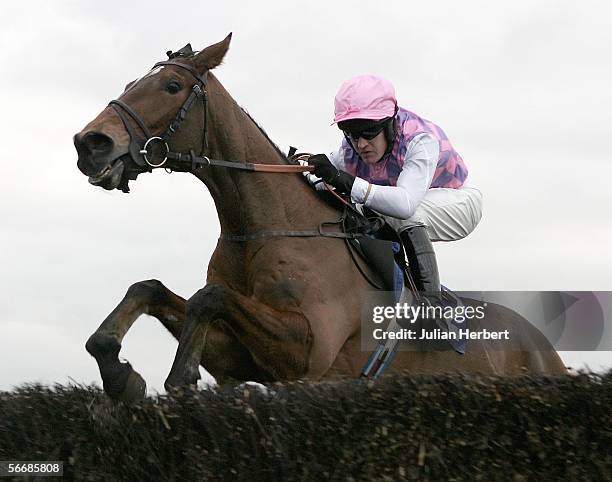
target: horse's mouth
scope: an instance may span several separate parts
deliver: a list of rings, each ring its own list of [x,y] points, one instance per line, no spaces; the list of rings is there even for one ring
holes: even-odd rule
[[[118,187],[121,182],[125,166],[122,158],[117,158],[116,160],[110,163],[99,173],[88,178],[89,183],[95,186],[99,186],[107,190],[112,190]]]

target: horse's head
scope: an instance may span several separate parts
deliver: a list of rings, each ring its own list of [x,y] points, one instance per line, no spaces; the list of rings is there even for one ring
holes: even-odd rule
[[[168,151],[185,152],[193,151],[201,155],[205,149],[206,111],[206,73],[220,64],[228,49],[231,38],[231,33],[226,39],[195,54],[189,45],[174,53],[168,52],[169,60],[159,63],[144,76],[128,84],[119,98],[111,103],[80,132],[74,136],[74,144],[78,154],[78,169],[89,178],[90,183],[108,190],[118,188],[128,193],[128,180],[134,180],[141,172],[150,172],[153,167],[161,167]]]

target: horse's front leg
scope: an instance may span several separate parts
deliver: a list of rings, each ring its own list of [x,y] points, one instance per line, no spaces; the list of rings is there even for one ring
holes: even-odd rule
[[[166,388],[196,383],[199,378],[198,368],[201,361],[208,371],[217,377],[223,376],[260,381],[289,380],[304,377],[308,371],[313,337],[309,322],[301,313],[290,311],[281,311],[220,285],[207,285],[187,301],[185,324],[171,371],[166,381]],[[212,330],[234,340],[232,353],[221,353],[209,338]],[[248,354],[251,367],[238,366],[237,345]]]
[[[128,362],[122,363],[118,358],[122,340],[129,329],[137,318],[143,314],[148,314],[158,319],[170,332],[175,338],[179,339],[185,315],[185,300],[168,289],[160,282],[156,280],[149,280],[136,283],[129,288],[124,298],[86,342],[86,349],[97,361],[103,381],[104,390],[112,398],[127,401],[144,398],[146,390],[146,384],[140,375],[134,370]]]

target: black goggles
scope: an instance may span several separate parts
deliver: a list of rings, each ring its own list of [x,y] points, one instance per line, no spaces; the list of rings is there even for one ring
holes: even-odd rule
[[[387,120],[383,121],[385,122],[378,123],[359,130],[345,130],[343,131],[346,137],[355,142],[362,138],[369,141],[373,139],[377,136],[384,130]]]

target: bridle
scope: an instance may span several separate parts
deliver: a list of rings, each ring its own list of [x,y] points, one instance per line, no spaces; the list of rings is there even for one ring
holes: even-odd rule
[[[130,138],[129,154],[133,162],[140,168],[149,173],[154,168],[164,168],[169,171],[191,172],[202,166],[214,166],[260,172],[294,173],[309,172],[313,170],[312,166],[292,165],[260,164],[233,161],[212,159],[203,154],[208,150],[208,120],[207,71],[202,75],[193,67],[187,64],[173,60],[176,57],[186,57],[178,53],[169,53],[170,60],[157,62],[152,69],[164,66],[174,66],[185,70],[192,74],[196,81],[188,97],[179,109],[174,119],[166,130],[160,136],[154,136],[143,120],[129,105],[118,99],[109,102],[122,121]],[[200,153],[196,154],[192,149],[187,153],[175,152],[170,150],[169,143],[171,138],[180,128],[191,108],[197,104],[201,104],[203,115],[203,132]],[[155,164],[149,157],[155,144],[159,145],[165,152],[161,161]],[[145,136],[145,140],[138,136],[129,119],[137,125]]]
[[[259,164],[235,161],[212,159],[203,154],[208,150],[208,120],[207,71],[202,75],[192,66],[173,59],[189,57],[180,51],[174,53],[168,52],[169,60],[157,62],[153,67],[172,66],[186,70],[195,78],[196,82],[192,87],[189,95],[179,109],[174,119],[166,130],[158,136],[153,135],[141,117],[131,107],[121,100],[116,99],[109,102],[123,123],[130,138],[129,155],[137,169],[126,169],[128,179],[134,179],[139,172],[150,172],[156,168],[163,168],[168,171],[191,172],[203,166],[213,166],[250,171],[276,173],[297,173],[312,172],[315,167],[301,164],[297,161],[306,159],[310,156],[306,154],[286,157],[290,165],[268,164]],[[345,210],[339,221],[321,222],[316,229],[295,231],[289,230],[265,230],[243,235],[229,235],[222,233],[220,239],[230,242],[243,242],[272,237],[329,237],[345,239],[356,239],[375,231],[381,227],[381,219],[373,221],[366,218],[340,196],[330,190],[345,206]],[[202,144],[199,155],[192,150],[187,153],[175,152],[171,150],[169,144],[172,137],[180,128],[191,108],[198,103],[202,106],[203,124]],[[325,227],[337,225],[344,226],[348,210],[368,221],[359,232],[331,231]],[[149,157],[156,143],[166,152],[160,162],[154,162]],[[146,139],[139,136],[130,120],[136,124]]]
[[[178,154],[171,152],[168,144],[171,138],[179,129],[191,107],[200,101],[203,107],[203,128],[202,147],[200,153],[200,157],[207,148],[207,116],[206,73],[203,77],[192,67],[186,64],[170,60],[156,63],[152,69],[167,65],[172,65],[188,71],[195,77],[196,83],[192,86],[191,93],[179,109],[174,119],[164,133],[158,136],[153,136],[146,124],[138,114],[128,105],[119,99],[113,100],[109,103],[121,119],[130,137],[129,154],[135,164],[149,171],[153,168],[164,167],[168,161]],[[152,148],[154,143],[158,143],[166,150],[162,162],[154,163],[149,158],[149,148]],[[136,133],[129,119],[133,120],[145,136],[146,139],[142,145],[142,139]]]

